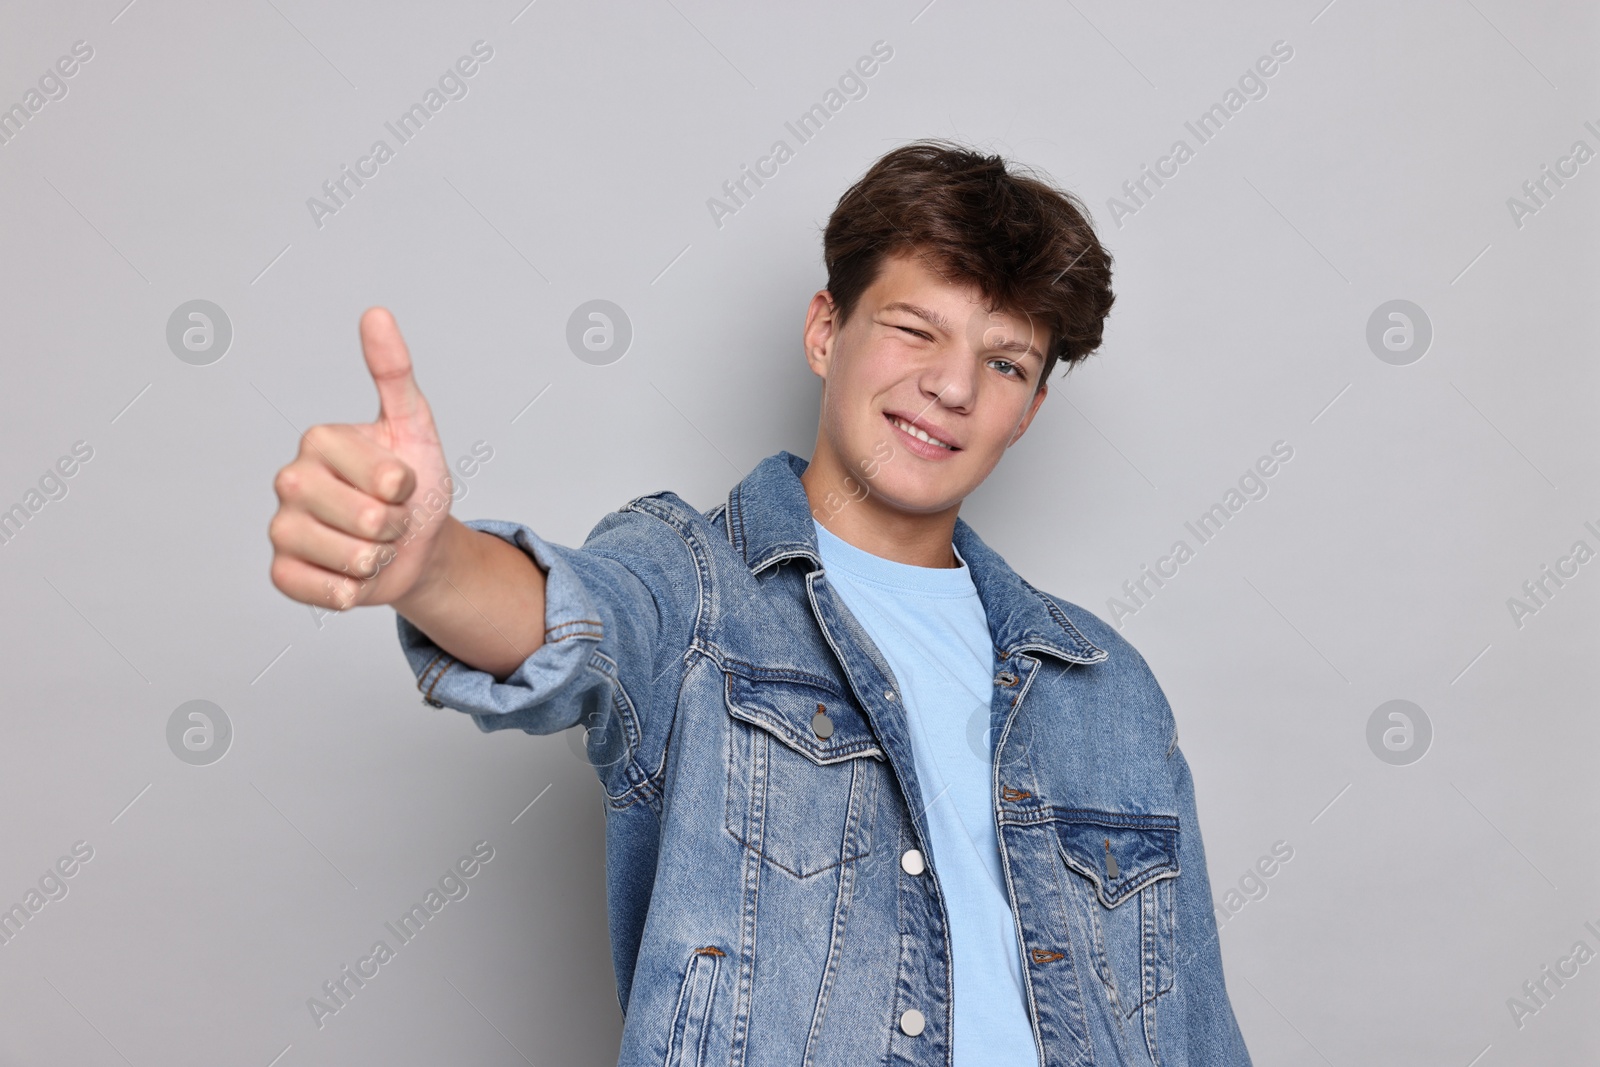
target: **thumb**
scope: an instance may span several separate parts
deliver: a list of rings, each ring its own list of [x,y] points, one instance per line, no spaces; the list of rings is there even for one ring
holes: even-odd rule
[[[380,420],[404,426],[410,425],[420,414],[424,420],[431,421],[425,401],[414,379],[410,355],[394,317],[385,307],[368,308],[361,318],[359,329],[364,358],[379,395],[380,403]]]

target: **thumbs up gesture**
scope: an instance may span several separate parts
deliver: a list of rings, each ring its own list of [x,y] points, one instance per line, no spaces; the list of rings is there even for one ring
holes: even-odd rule
[[[413,377],[410,355],[393,316],[383,307],[368,308],[359,322],[364,357],[378,392],[381,409],[372,423],[315,425],[302,436],[297,458],[279,471],[273,484],[280,503],[267,531],[274,549],[270,575],[276,588],[296,601],[342,610],[357,605],[390,604],[409,593],[428,569],[434,549],[448,524],[451,487],[449,472],[429,407]]]

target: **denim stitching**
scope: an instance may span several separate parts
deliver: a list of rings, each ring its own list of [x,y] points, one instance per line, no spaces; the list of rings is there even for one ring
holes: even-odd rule
[[[1102,662],[1109,657],[1109,652],[1096,645],[1085,637],[1058,606],[1053,598],[1039,590],[1019,575],[1018,579],[1022,585],[1040,599],[1053,618],[1068,632],[1070,636],[1088,650],[1091,657],[1095,657],[1094,662]]]
[[[603,638],[603,632],[577,631],[572,633],[563,634],[553,638],[547,638],[542,644],[552,645],[573,638],[589,637],[597,639]]]
[[[449,661],[440,669],[433,682],[429,687],[425,695],[425,699],[433,700],[433,692],[439,682],[452,666],[453,667],[458,661],[453,657],[448,657]]]
[[[423,682],[435,664],[445,654],[441,651],[435,654],[418,674],[416,688],[422,692]]]
[[[446,662],[451,657],[441,652],[441,655],[435,657],[428,667],[419,678],[418,689],[422,688],[423,683],[428,682],[433,673],[434,669],[436,665],[442,669]],[[424,691],[427,694],[431,694],[432,686],[431,683],[429,689]],[[432,684],[436,684],[436,680]]]
[[[546,628],[544,634],[548,635],[559,629],[582,624],[590,624],[603,630],[603,621],[596,619],[571,619]]]
[[[705,517],[691,508],[686,512],[665,499],[667,494],[652,494],[631,500],[622,510],[652,516],[676,532],[694,564],[697,581],[696,614],[690,637],[691,649],[701,643],[710,626],[707,605],[716,601],[714,572],[709,555],[692,525],[697,520],[704,523]],[[658,775],[665,773],[682,684],[690,665],[690,656],[686,653],[676,661],[682,668],[679,687],[673,693]],[[636,754],[630,754],[630,765],[638,770],[652,791],[659,793],[660,789],[650,773],[638,764]],[[667,667],[655,673],[651,681],[652,699],[659,690],[655,683],[665,674]]]

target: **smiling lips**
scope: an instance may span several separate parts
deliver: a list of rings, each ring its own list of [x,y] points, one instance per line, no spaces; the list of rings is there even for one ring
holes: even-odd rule
[[[953,452],[960,450],[954,444],[923,429],[904,417],[885,411],[885,417],[897,428],[908,435],[927,444]]]

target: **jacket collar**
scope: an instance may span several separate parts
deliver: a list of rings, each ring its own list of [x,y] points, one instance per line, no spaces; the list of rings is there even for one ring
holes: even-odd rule
[[[957,517],[952,540],[968,567],[986,613],[995,648],[1006,657],[1026,649],[1045,652],[1072,663],[1091,664],[1106,660],[1108,652],[1088,641],[1057,604],[1017,575],[998,553],[988,547],[963,519]],[[822,568],[810,505],[800,478],[810,461],[782,450],[762,461],[730,492],[725,520],[729,539],[754,574],[793,557],[807,558],[815,568]]]

